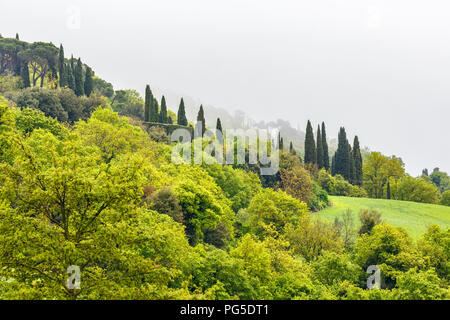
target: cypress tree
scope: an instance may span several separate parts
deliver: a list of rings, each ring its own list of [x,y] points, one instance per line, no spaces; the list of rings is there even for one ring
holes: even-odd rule
[[[30,77],[29,72],[28,63],[29,62],[25,61],[22,63],[21,74],[20,73],[23,84],[23,87],[26,88],[30,87]]]
[[[335,157],[337,155],[333,155],[332,157],[331,168],[331,172],[332,176],[336,175]]]
[[[181,98],[181,99],[178,111],[177,118],[177,123],[178,125],[187,126],[188,124],[188,122],[186,116],[184,102],[183,98]]]
[[[159,114],[159,107],[157,99],[153,97],[153,101],[150,115],[150,121],[155,122],[159,122],[160,117]]]
[[[289,152],[294,155],[296,155],[296,152],[293,145],[293,143],[291,140],[289,148]]]
[[[221,122],[220,118],[217,118],[216,129],[217,130],[221,132],[223,135],[223,131]]]
[[[160,121],[162,123],[166,123],[168,122],[167,115],[167,110],[166,101],[164,96],[162,96],[161,103]]]
[[[68,64],[66,64],[66,68],[65,69],[67,72],[67,83],[68,87],[74,91],[75,91],[75,80],[74,76],[73,69],[70,63]]]
[[[197,123],[200,122],[201,128],[201,136],[203,137],[204,134],[206,130],[206,126],[205,122],[204,111],[203,107],[201,104],[197,117]]]
[[[360,148],[359,140],[358,136],[355,136],[353,146],[353,150],[354,170],[354,184],[360,186],[362,185],[363,179],[362,162],[362,158]]]
[[[348,163],[347,165],[349,169],[348,181],[352,184],[355,184],[355,167],[353,155],[353,151],[351,146],[349,142],[348,144],[347,150],[348,152]]]
[[[86,72],[84,84],[84,93],[87,95],[85,96],[90,96],[93,90],[93,86],[92,71],[90,67],[86,67]]]
[[[284,150],[284,140],[282,136],[280,139],[279,149],[281,150]]]
[[[387,185],[387,199],[391,199],[391,192],[390,183],[388,180]]]
[[[61,43],[59,53],[59,81],[60,87],[64,87],[68,85],[67,82],[67,74],[65,70],[65,66],[64,49]]]
[[[324,167],[323,160],[323,152],[322,139],[320,126],[319,124],[317,131],[317,164],[319,169],[323,168]]]
[[[84,94],[83,75],[83,69],[81,61],[81,59],[79,58],[76,65],[74,74],[75,78],[75,93],[77,96],[81,96]]]
[[[19,38],[19,34],[17,32],[16,34],[16,40],[21,40]]]
[[[322,122],[322,128],[321,132],[322,140],[323,160],[323,167],[327,170],[331,169],[330,168],[330,164],[329,153],[327,138],[326,133],[325,124],[326,123]]]
[[[317,161],[317,153],[314,139],[314,135],[311,123],[308,119],[307,125],[305,139],[305,152],[304,163],[307,164],[315,164]]]
[[[150,119],[151,111],[153,108],[152,103],[153,105],[153,96],[149,85],[146,85],[145,96],[145,101],[144,120],[145,122],[149,122],[151,121]]]
[[[168,120],[167,123],[169,124],[173,124],[173,120],[171,116],[168,116]]]
[[[338,136],[338,148],[335,154],[334,159],[334,173],[342,175],[347,181],[350,177],[350,163],[349,159],[350,155],[349,148],[349,144],[346,135],[345,128],[341,127]]]

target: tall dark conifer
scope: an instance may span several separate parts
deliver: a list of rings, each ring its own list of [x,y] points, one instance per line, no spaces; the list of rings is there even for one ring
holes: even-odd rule
[[[363,181],[362,160],[359,141],[358,136],[355,136],[353,146],[353,150],[354,170],[354,184],[361,186]]]
[[[150,117],[150,121],[155,122],[159,122],[160,117],[159,112],[159,107],[157,99],[154,97],[153,96],[153,100],[152,107]]]
[[[221,132],[223,135],[223,131],[221,122],[220,118],[217,118],[216,129],[217,130]]]
[[[86,96],[90,96],[93,90],[93,85],[92,70],[90,67],[86,67],[86,71],[84,85],[84,92]]]
[[[74,75],[75,81],[75,93],[77,96],[81,96],[84,95],[84,91],[83,74],[83,67],[81,61],[81,59],[79,58],[75,67],[75,71]]]
[[[59,53],[59,61],[58,65],[59,69],[59,83],[62,88],[68,85],[67,73],[65,69],[65,66],[64,49],[61,43]]]
[[[29,72],[28,63],[29,62],[26,61],[22,62],[21,73],[20,75],[22,80],[23,87],[26,88],[30,87],[30,77]]]
[[[145,95],[144,114],[144,121],[148,122],[152,120],[150,120],[151,111],[153,107],[153,96],[149,85],[146,85]]]
[[[324,158],[323,153],[322,139],[320,125],[318,125],[317,134],[317,147],[316,145],[317,153],[317,165],[319,169],[323,168],[324,167],[324,163],[323,158]]]
[[[203,107],[201,104],[197,117],[197,124],[195,125],[199,125],[202,127],[197,129],[201,131],[201,134],[202,138],[206,130],[206,126],[205,122],[204,111]]]
[[[325,124],[326,123],[322,122],[322,128],[321,132],[322,140],[323,160],[323,167],[327,170],[331,169],[330,168],[330,164],[329,153],[327,138]]]
[[[71,63],[67,63],[69,64],[66,64],[66,68],[65,69],[67,73],[67,86],[74,91],[75,91],[75,84],[74,71]]]
[[[334,174],[339,174],[343,176],[347,180],[352,183],[353,177],[353,173],[354,169],[353,162],[352,151],[346,135],[345,128],[341,127],[338,137],[338,148],[335,154],[334,159],[335,163],[334,164]]]
[[[304,163],[307,164],[316,164],[317,160],[317,154],[314,135],[311,123],[308,119],[305,138],[305,152]]]
[[[166,101],[164,96],[162,96],[161,103],[160,120],[161,123],[168,123],[167,112],[167,108]]]
[[[331,172],[332,176],[336,175],[336,172],[335,159],[336,154],[332,156],[331,167]]]
[[[185,107],[183,98],[181,98],[181,99],[177,115],[177,123],[178,125],[187,126],[188,124],[188,122],[186,116]]]

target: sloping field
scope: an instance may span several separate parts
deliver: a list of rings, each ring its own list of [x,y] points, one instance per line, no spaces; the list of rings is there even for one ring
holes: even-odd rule
[[[355,220],[355,224],[359,224],[358,213],[363,209],[368,209],[372,208],[377,210],[382,213],[382,219],[392,225],[405,228],[412,237],[416,239],[420,237],[426,230],[428,225],[433,224],[439,225],[443,228],[450,228],[450,207],[445,206],[412,202],[380,199],[358,198],[330,196],[332,206],[326,209],[313,214],[320,218],[333,222],[336,217],[341,217],[344,212],[348,209],[352,210]]]

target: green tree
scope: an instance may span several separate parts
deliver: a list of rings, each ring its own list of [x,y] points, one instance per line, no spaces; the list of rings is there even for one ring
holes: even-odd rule
[[[197,129],[199,133],[203,138],[204,132],[205,134],[206,128],[205,119],[203,106],[201,105],[197,115],[197,122],[196,126],[199,125],[201,126],[198,128]]]
[[[329,153],[327,137],[326,132],[325,124],[326,123],[322,122],[322,129],[321,133],[322,139],[323,159],[323,166],[327,171],[330,170],[330,164]]]
[[[30,76],[29,71],[28,64],[29,63],[26,62],[22,63],[21,73],[21,77],[23,84],[23,88],[27,88],[30,87]]]
[[[313,130],[312,127],[311,122],[308,120],[307,124],[305,140],[305,150],[304,163],[307,164],[316,164],[317,162],[317,154]]]
[[[84,95],[84,91],[83,74],[83,67],[81,61],[81,59],[79,58],[75,67],[74,75],[75,85],[75,93],[77,96],[81,96]]]
[[[322,139],[320,126],[319,124],[317,131],[317,142],[316,147],[317,145],[317,161],[318,169],[320,169],[324,167],[324,151],[322,143],[323,141]]]
[[[86,68],[84,84],[84,92],[86,96],[90,96],[93,90],[93,85],[92,70],[91,68],[87,66]]]
[[[363,181],[363,169],[362,171],[363,164],[358,136],[355,136],[353,146],[353,150],[352,150],[354,166],[355,170],[354,175],[354,184],[360,186],[362,185]]]
[[[59,64],[58,62],[59,70],[59,84],[61,88],[62,88],[68,85],[67,78],[67,73],[65,69],[65,66],[64,49],[61,43],[59,51]]]
[[[152,93],[149,85],[146,86],[145,94],[144,117],[144,121],[148,122],[151,121],[151,115],[153,108],[153,95]]]
[[[450,206],[450,190],[448,190],[444,192],[443,191],[440,202],[441,204],[446,206]]]
[[[74,91],[75,91],[75,83],[74,70],[72,67],[72,63],[68,63],[70,64],[66,64],[66,68],[65,68],[67,72],[67,83],[68,87]]]
[[[162,123],[168,123],[168,118],[166,101],[164,96],[162,96],[161,103],[160,121]]]
[[[216,129],[217,130],[221,132],[223,135],[223,131],[221,122],[220,118],[217,118]]]
[[[345,128],[341,127],[338,136],[338,148],[335,154],[334,159],[334,174],[339,174],[343,176],[347,181],[351,182],[353,179],[353,171],[354,167],[353,164],[352,151],[346,135]]]
[[[177,116],[177,123],[178,125],[187,126],[188,124],[188,122],[186,116],[185,107],[183,98],[181,98]]]

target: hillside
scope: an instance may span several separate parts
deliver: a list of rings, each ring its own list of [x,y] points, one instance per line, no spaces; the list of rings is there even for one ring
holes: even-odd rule
[[[426,230],[428,225],[432,224],[436,224],[446,228],[450,226],[450,207],[438,205],[412,202],[380,199],[358,198],[330,196],[332,206],[315,214],[318,217],[333,222],[336,217],[340,217],[347,209],[351,209],[354,215],[356,221],[358,221],[358,214],[360,210],[370,208],[376,209],[382,213],[383,220],[392,225],[405,228],[412,237],[416,239],[422,235]]]

